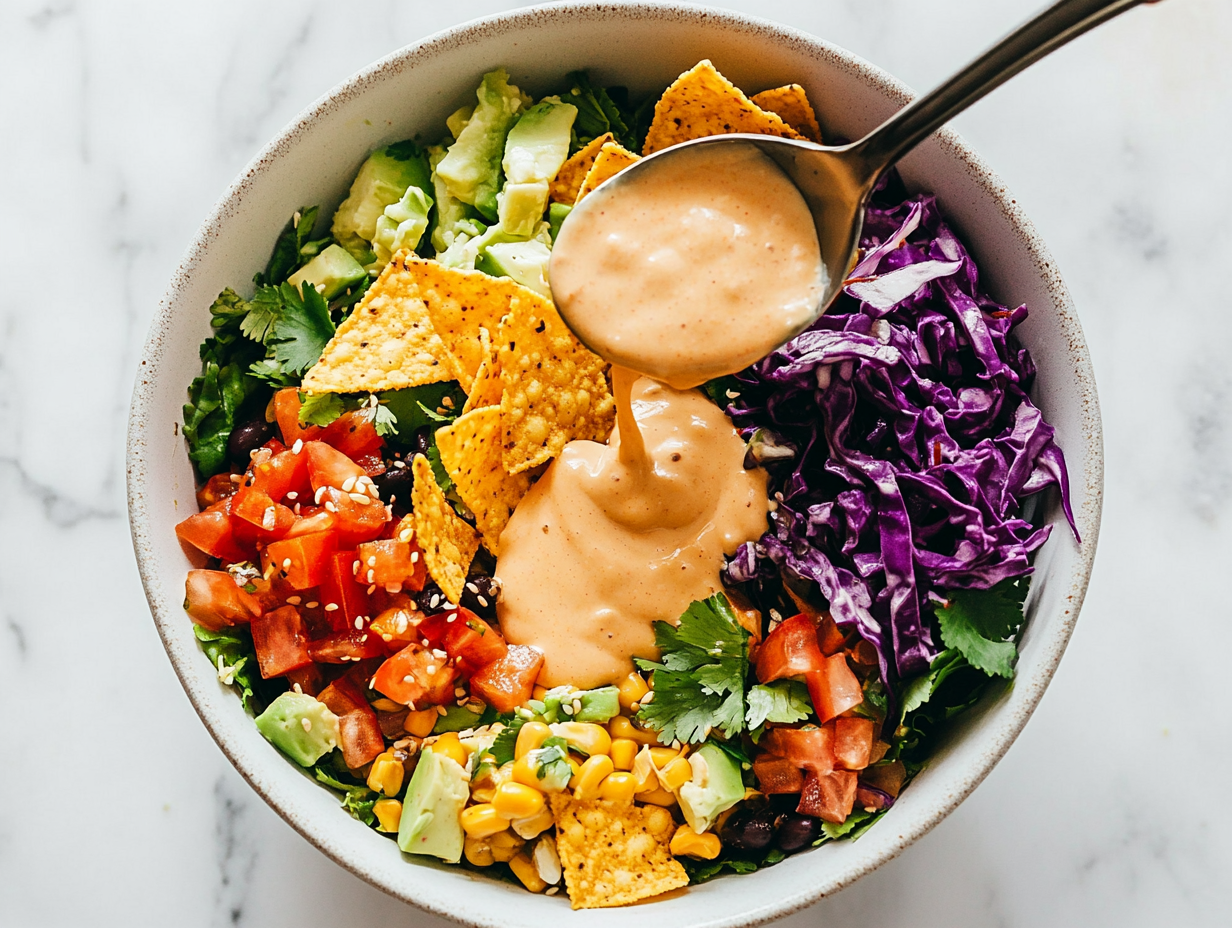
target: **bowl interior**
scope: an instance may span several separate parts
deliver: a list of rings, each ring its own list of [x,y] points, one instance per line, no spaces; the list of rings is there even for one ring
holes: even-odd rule
[[[400,854],[395,845],[342,813],[333,795],[311,781],[263,740],[233,694],[219,683],[180,606],[187,560],[176,540],[173,525],[195,510],[193,474],[178,430],[186,387],[198,370],[197,345],[209,331],[208,305],[223,287],[242,285],[263,267],[277,232],[295,209],[320,202],[328,216],[369,150],[409,136],[435,142],[448,114],[468,100],[483,72],[503,64],[516,84],[536,95],[559,89],[567,71],[587,67],[601,84],[626,84],[634,97],[660,89],[703,57],[749,93],[795,81],[805,87],[827,134],[858,138],[908,100],[908,90],[887,75],[834,46],[782,27],[696,6],[571,3],[525,10],[456,28],[384,59],[317,102],[260,154],[224,196],[193,241],[154,319],[137,378],[129,432],[129,503],[135,549],[151,609],[166,649],[193,704],[222,749],[256,790],[301,833],[339,863],[388,892],[436,913],[480,926],[540,925],[544,917],[631,926],[645,915],[638,907],[573,913],[564,899],[533,896],[509,885]],[[1003,303],[1029,305],[1032,315],[1018,332],[1039,365],[1037,399],[1067,457],[1081,544],[1073,542],[1054,499],[1043,515],[1057,527],[1039,555],[1015,686],[986,697],[886,817],[859,841],[829,845],[752,875],[713,881],[655,902],[654,916],[676,925],[746,925],[784,914],[845,886],[890,858],[941,820],[981,781],[1017,735],[1041,696],[1065,647],[1086,588],[1098,532],[1102,483],[1102,450],[1098,404],[1084,338],[1052,260],[1002,184],[955,135],[944,131],[906,159],[900,169],[911,188],[931,190],[976,257],[992,294]]]

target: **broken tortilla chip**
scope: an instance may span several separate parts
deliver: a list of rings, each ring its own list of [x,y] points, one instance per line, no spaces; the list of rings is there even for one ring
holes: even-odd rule
[[[499,406],[503,390],[503,386],[499,372],[499,362],[496,351],[496,347],[491,340],[488,329],[480,328],[481,351],[483,356],[462,410],[463,415],[475,409],[490,405]]]
[[[415,259],[406,261],[408,272],[414,276],[434,329],[453,361],[457,376],[464,390],[469,393],[483,357],[479,334],[480,327],[495,332],[501,319],[509,310],[510,302],[514,294],[529,291],[509,278],[496,278],[479,271],[447,267],[431,260]]]
[[[460,603],[469,567],[479,546],[479,537],[475,530],[455,513],[437,483],[427,458],[418,453],[412,461],[413,483],[411,498],[414,521],[414,537],[423,554],[427,571],[451,603]]]
[[[524,290],[513,298],[510,312],[498,331],[498,353],[503,392],[501,400],[503,463],[508,473],[520,473],[556,457],[568,442],[575,439],[606,440],[614,424],[615,404],[605,378],[606,362],[583,346],[562,321],[553,304],[532,291]]]
[[[352,313],[339,327],[323,351],[320,359],[307,373],[300,388],[307,393],[356,393],[400,389],[456,379],[457,372],[445,344],[437,334],[424,302],[420,297],[417,280],[405,251],[394,257],[367,291]]]
[[[551,797],[551,806],[557,829],[556,842],[566,886],[573,909],[612,907],[630,904],[688,885],[688,876],[682,865],[671,856],[668,845],[675,826],[671,815],[664,808],[596,800],[579,800],[558,792]]]
[[[643,148],[644,155],[693,139],[722,134],[737,133],[765,134],[798,139],[801,135],[777,115],[763,110],[715,69],[710,60],[703,60],[669,86],[655,106],[655,112]]]
[[[609,132],[598,136],[565,161],[550,185],[550,197],[552,201],[573,205],[577,200],[579,191],[585,178],[604,144],[614,141],[613,135]]]
[[[513,511],[531,486],[528,474],[507,474],[502,463],[500,406],[487,406],[467,412],[452,423],[437,430],[436,439],[442,463],[452,479],[459,497],[475,515],[477,527],[489,552],[499,557],[499,538]]]
[[[790,84],[782,87],[767,90],[752,96],[751,101],[762,109],[776,114],[785,122],[808,140],[821,143],[821,132],[815,113],[808,99],[804,88],[797,84]]]
[[[600,185],[636,161],[640,160],[639,156],[625,149],[617,143],[609,142],[602,146],[583,182],[578,192],[575,204]]]

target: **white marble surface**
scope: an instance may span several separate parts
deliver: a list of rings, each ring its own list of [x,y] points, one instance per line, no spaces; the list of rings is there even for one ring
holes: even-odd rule
[[[506,2],[206,3],[0,1],[0,599],[0,704],[6,710],[0,764],[0,926],[423,925],[433,920],[388,898],[327,860],[294,833],[245,786],[199,724],[162,653],[138,583],[123,506],[123,436],[136,353],[169,274],[210,205],[259,147],[308,103],[367,62],[458,21],[520,5]],[[1172,0],[1133,12],[1040,64],[958,120],[959,128],[1002,174],[1050,244],[1071,287],[1094,355],[1105,415],[1108,478],[1102,545],[1089,597],[1068,654],[1035,718],[1001,765],[954,815],[904,855],[847,891],[787,920],[796,926],[1227,925],[1232,904],[1232,808],[1226,788],[1232,730],[1223,702],[1232,631],[1226,582],[1232,557],[1232,299],[1228,292],[1232,174],[1225,166],[1232,139],[1232,5],[1225,0]],[[837,42],[923,89],[1034,10],[1037,0],[745,0],[724,5],[777,19]]]

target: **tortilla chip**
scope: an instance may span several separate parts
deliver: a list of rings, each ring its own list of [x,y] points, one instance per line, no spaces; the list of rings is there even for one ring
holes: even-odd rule
[[[503,390],[497,353],[486,328],[480,328],[480,340],[483,357],[462,411],[463,416],[472,410],[491,405],[499,406]]]
[[[581,201],[587,194],[634,162],[640,160],[639,156],[626,150],[617,143],[609,142],[602,146],[579,189],[575,203]]]
[[[605,377],[606,362],[585,348],[567,327],[551,303],[534,292],[525,289],[512,300],[510,312],[498,332],[500,374],[504,388],[501,401],[503,464],[508,473],[520,473],[556,457],[568,442],[575,439],[606,440],[615,421],[615,405]]]
[[[434,261],[416,259],[407,261],[408,271],[413,272],[433,327],[453,360],[457,378],[465,391],[469,393],[483,356],[479,333],[481,326],[494,333],[501,319],[509,310],[510,301],[515,293],[530,291],[508,278],[496,278],[479,271],[447,267]]]
[[[416,275],[407,259],[408,251],[395,256],[368,290],[352,313],[339,327],[325,348],[319,361],[307,373],[300,389],[308,393],[350,393],[394,390],[456,379],[457,371],[445,344],[436,333],[424,302],[420,297]]]
[[[798,84],[791,84],[754,94],[751,101],[762,109],[775,114],[804,137],[814,142],[821,143],[821,132],[815,113],[807,97],[805,90]]]
[[[644,156],[687,140],[722,134],[735,133],[765,134],[798,139],[801,135],[777,115],[761,109],[716,70],[709,60],[704,60],[679,77],[664,93],[656,105],[653,119],[643,149]]]
[[[437,430],[436,441],[444,467],[453,480],[459,497],[475,515],[477,527],[489,552],[499,557],[499,538],[513,511],[530,487],[529,475],[522,473],[512,475],[506,472],[502,463],[500,406],[493,405],[475,409],[461,416],[454,422]]]
[[[418,453],[412,462],[413,482],[411,497],[414,521],[414,537],[423,554],[427,571],[451,603],[460,603],[469,567],[479,546],[479,537],[475,530],[455,513],[437,483],[427,458]]]
[[[558,792],[551,797],[551,805],[557,829],[556,842],[566,886],[573,909],[611,907],[631,904],[687,885],[688,877],[682,865],[671,856],[668,847],[674,826],[671,815],[661,808],[596,800],[579,800]]]
[[[562,166],[550,186],[550,199],[554,202],[559,202],[573,205],[577,199],[582,183],[592,166],[598,153],[605,143],[615,141],[613,136],[609,131],[594,139],[568,159]]]

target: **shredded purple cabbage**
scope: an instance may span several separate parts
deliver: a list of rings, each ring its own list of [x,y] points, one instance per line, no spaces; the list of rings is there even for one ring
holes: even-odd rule
[[[730,583],[746,582],[782,571],[797,579],[816,582],[839,626],[856,628],[880,653],[883,679],[906,678],[924,670],[938,652],[929,598],[944,590],[982,588],[1031,572],[1029,555],[1047,540],[1051,526],[1035,527],[1018,517],[1024,498],[1055,484],[1076,537],[1064,460],[1051,428],[1027,396],[1036,372],[1032,360],[1010,332],[1028,316],[1026,306],[1007,310],[980,292],[976,264],[942,218],[933,196],[920,196],[868,211],[861,244],[863,255],[838,302],[815,325],[740,375],[739,396],[728,409],[745,438],[795,450],[794,456],[767,464],[777,505],[769,532],[737,553],[726,569]]]

